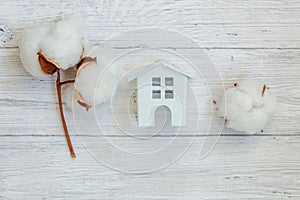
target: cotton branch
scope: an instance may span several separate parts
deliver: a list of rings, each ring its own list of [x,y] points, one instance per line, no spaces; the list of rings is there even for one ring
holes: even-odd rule
[[[72,144],[69,133],[65,119],[64,113],[62,105],[62,100],[61,89],[62,85],[66,84],[67,83],[71,83],[75,81],[73,80],[71,80],[63,82],[60,81],[60,72],[58,69],[57,74],[57,76],[56,85],[58,101],[60,113],[63,126],[63,127],[65,134],[66,139],[69,149],[71,157],[74,158],[76,157]]]

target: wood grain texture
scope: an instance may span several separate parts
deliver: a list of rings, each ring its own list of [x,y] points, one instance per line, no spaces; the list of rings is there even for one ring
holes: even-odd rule
[[[197,155],[202,138],[198,138],[188,152],[178,161],[166,169],[153,173],[136,175],[117,172],[100,164],[89,155],[78,140],[74,138],[78,156],[75,160],[69,159],[64,137],[39,137],[31,136],[27,137],[1,137],[1,158],[5,156],[5,162],[1,162],[1,176],[4,183],[0,185],[1,195],[5,197],[13,197],[17,199],[47,197],[47,198],[80,199],[151,199],[256,199],[298,199],[300,194],[298,189],[300,185],[299,178],[299,158],[295,152],[299,152],[299,137],[261,137],[257,136],[243,137],[221,137],[213,152],[206,159],[198,160]],[[185,145],[184,138],[181,143]],[[123,137],[116,140],[124,140]],[[130,147],[134,149],[135,145]]]
[[[181,199],[300,199],[300,164],[299,160],[300,146],[299,118],[300,114],[300,2],[296,0],[216,0],[212,1],[202,0],[151,1],[143,0],[24,0],[0,0],[0,58],[1,62],[0,89],[0,199]],[[212,136],[207,137],[199,132],[196,136],[187,134],[182,136],[179,148],[185,146],[191,139],[195,139],[190,149],[176,162],[170,166],[157,172],[136,175],[119,172],[105,166],[94,159],[87,151],[79,137],[70,110],[66,113],[78,159],[70,159],[59,116],[55,93],[55,80],[50,77],[41,81],[32,77],[23,68],[18,54],[17,41],[19,32],[34,24],[73,14],[83,14],[86,23],[85,27],[86,33],[92,44],[98,44],[115,35],[135,29],[154,27],[175,31],[195,41],[208,55],[217,68],[226,85],[231,85],[235,80],[250,78],[265,82],[278,99],[278,107],[272,122],[265,130],[264,134],[248,135],[225,129],[213,151],[203,159],[198,159],[199,150],[204,139],[214,142],[219,138]],[[149,150],[153,146],[141,146],[140,141],[132,142],[129,136],[117,134],[112,127],[105,137],[117,144],[122,144],[128,151],[139,152]],[[132,37],[121,40],[112,41],[117,51],[139,48],[141,42]],[[170,37],[170,45],[160,47],[175,53],[181,49],[189,50],[191,55],[197,57],[196,51],[179,41],[173,42]],[[91,149],[95,148],[106,153],[105,157],[118,157],[101,146],[102,136],[91,140]],[[172,140],[172,135],[154,138],[158,145]],[[128,161],[127,166],[136,167],[136,163]]]

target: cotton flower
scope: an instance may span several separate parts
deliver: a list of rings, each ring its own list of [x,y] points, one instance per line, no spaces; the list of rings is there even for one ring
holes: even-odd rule
[[[93,59],[89,59],[84,61],[78,69],[77,72],[74,85],[74,95],[78,103],[82,106],[87,110],[91,107],[104,103],[108,101],[112,98],[114,88],[116,87],[121,76],[123,72],[122,68],[114,62],[114,58],[115,54],[112,48],[105,46],[99,47],[93,47],[91,51],[87,54],[90,56],[95,58]]]
[[[25,69],[32,75],[36,77],[43,77],[49,75],[51,75],[60,69],[66,69],[76,65],[79,61],[82,55],[84,48],[84,42],[82,30],[83,25],[82,20],[78,17],[71,17],[69,18],[63,19],[57,22],[45,25],[41,25],[25,30],[21,35],[19,43],[20,55],[22,63]],[[50,62],[53,65],[49,65]]]
[[[107,102],[112,96],[113,91],[122,73],[121,68],[113,62],[114,56],[112,49],[108,47],[94,47],[91,51],[87,51],[88,48],[82,34],[82,21],[78,18],[68,18],[57,22],[46,25],[41,25],[24,31],[21,37],[19,45],[20,51],[20,57],[25,69],[32,75],[36,77],[43,77],[48,75],[52,75],[56,73],[56,85],[58,102],[62,123],[69,148],[71,157],[74,158],[76,157],[71,141],[64,114],[62,104],[62,86],[74,83],[73,90],[71,87],[66,89],[65,101],[67,105],[71,105],[69,101],[72,99],[69,91],[73,91],[75,97],[79,105],[84,107],[88,110],[92,106]],[[77,70],[75,80],[71,80],[61,81],[60,71],[67,69],[71,67]]]
[[[252,80],[244,81],[237,82],[231,87],[225,90],[224,94],[218,106],[218,115],[225,119],[225,126],[234,130],[249,133],[255,133],[262,130],[270,120],[275,110],[276,100],[274,96],[270,93],[268,88],[265,85]]]
[[[77,17],[72,17],[61,20],[57,22],[46,25],[40,25],[24,31],[21,36],[19,43],[20,55],[23,66],[30,74],[36,77],[43,77],[49,75],[57,74],[56,85],[58,102],[62,123],[69,148],[71,157],[74,158],[76,157],[71,141],[63,111],[62,102],[62,86],[74,82],[74,80],[61,81],[60,70],[65,70],[71,67],[77,68],[83,65],[85,62],[93,59],[89,57],[83,57],[84,47],[84,43],[85,43],[82,31],[82,27],[83,27],[81,19]]]

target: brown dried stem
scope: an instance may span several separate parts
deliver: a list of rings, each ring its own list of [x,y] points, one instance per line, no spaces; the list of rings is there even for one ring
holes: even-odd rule
[[[70,83],[74,82],[74,80],[70,80],[62,82],[60,80],[60,72],[58,69],[57,74],[56,87],[57,91],[58,101],[60,113],[63,126],[67,143],[69,148],[70,154],[72,158],[75,158],[76,156],[74,152],[72,144],[69,133],[65,119],[62,104],[62,100],[61,89],[62,85],[67,84],[65,83]]]

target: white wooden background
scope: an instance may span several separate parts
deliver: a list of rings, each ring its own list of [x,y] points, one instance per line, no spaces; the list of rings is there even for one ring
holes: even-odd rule
[[[0,7],[0,121],[0,199],[169,199],[300,199],[300,134],[299,130],[300,102],[300,0],[178,0],[174,1],[122,0],[0,0]],[[263,134],[247,135],[225,130],[211,154],[203,160],[197,159],[198,143],[204,139],[200,135],[196,142],[181,159],[166,169],[154,173],[135,175],[115,171],[100,164],[89,155],[71,126],[72,138],[77,155],[76,159],[70,159],[59,116],[53,79],[37,80],[28,75],[21,65],[18,53],[16,36],[23,28],[39,22],[52,20],[61,16],[65,16],[76,13],[84,14],[86,21],[86,30],[92,43],[97,44],[109,37],[125,31],[143,27],[159,27],[177,31],[191,38],[204,48],[218,68],[227,85],[239,78],[254,78],[267,83],[278,98],[278,108],[272,123]]]

